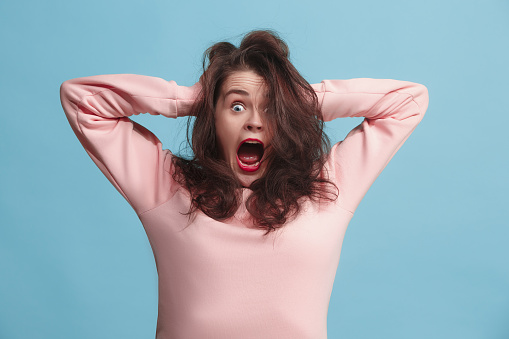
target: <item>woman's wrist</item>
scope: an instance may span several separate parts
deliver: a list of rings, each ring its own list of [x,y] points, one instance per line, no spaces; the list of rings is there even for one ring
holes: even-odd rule
[[[190,112],[192,106],[198,97],[202,88],[200,83],[198,82],[193,85],[188,87],[189,86],[179,86],[178,90],[177,105],[177,110],[178,108],[177,114],[179,117],[184,116],[189,116]]]

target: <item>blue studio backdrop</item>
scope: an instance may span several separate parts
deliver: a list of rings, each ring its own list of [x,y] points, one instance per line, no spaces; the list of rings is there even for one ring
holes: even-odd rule
[[[238,43],[242,34],[254,29],[275,29],[289,45],[291,61],[311,84],[325,79],[386,78],[422,83],[429,89],[430,103],[426,116],[372,186],[358,208],[346,232],[328,314],[328,337],[346,339],[509,338],[509,236],[507,198],[509,98],[509,2],[504,0],[386,1],[192,1],[23,1],[0,1],[0,101],[2,105],[0,140],[0,339],[42,338],[47,339],[154,338],[157,315],[157,274],[153,255],[144,230],[134,211],[89,158],[71,129],[60,105],[59,86],[67,79],[101,74],[128,73],[156,76],[189,86],[199,80],[203,51],[215,42],[226,40]],[[154,132],[169,150],[179,151],[185,139],[185,119],[172,119],[144,114],[132,118]],[[363,119],[349,118],[327,123],[326,131],[335,144]]]

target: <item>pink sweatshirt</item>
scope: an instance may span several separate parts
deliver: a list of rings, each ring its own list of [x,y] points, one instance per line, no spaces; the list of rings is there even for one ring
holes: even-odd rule
[[[189,193],[172,179],[171,151],[163,148],[159,139],[147,129],[128,118],[132,115],[146,113],[174,118],[187,115],[197,92],[197,86],[185,87],[160,78],[133,74],[111,74],[65,80],[60,89],[62,106],[73,130],[89,156],[136,212],[144,227],[154,253],[159,278],[159,302],[156,339],[216,339],[237,338],[327,339],[327,312],[345,232],[354,212],[371,185],[419,123],[428,107],[428,92],[426,86],[404,81],[362,78],[345,80],[326,80],[314,85],[326,121],[344,117],[365,117],[362,123],[352,130],[345,139],[332,147],[326,166],[330,177],[341,191],[337,201],[318,206],[307,201],[301,214],[278,231],[264,238],[264,230],[249,227],[249,214],[243,205],[231,220],[221,222],[210,218],[200,211],[186,229],[188,218],[182,214],[188,211],[190,200]],[[250,189],[244,189],[244,199],[249,195]]]

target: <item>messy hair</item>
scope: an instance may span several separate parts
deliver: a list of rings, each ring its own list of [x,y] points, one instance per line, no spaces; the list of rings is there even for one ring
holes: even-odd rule
[[[271,143],[272,149],[267,158],[266,170],[263,176],[252,183],[249,188],[252,192],[246,201],[246,208],[253,218],[255,226],[266,230],[265,235],[282,226],[300,211],[302,199],[307,197],[314,201],[324,199],[333,202],[337,197],[337,188],[328,178],[324,170],[327,155],[330,150],[330,142],[323,130],[324,123],[315,91],[290,62],[288,46],[273,30],[259,30],[246,33],[238,47],[228,42],[219,42],[206,49],[203,59],[203,74],[200,79],[202,89],[189,114],[195,117],[190,141],[191,120],[188,121],[188,142],[195,154],[190,160],[175,155],[172,160],[175,167],[173,178],[188,190],[192,198],[189,215],[199,209],[214,220],[225,220],[233,217],[242,202],[242,186],[230,166],[221,158],[216,134],[214,112],[222,85],[229,76],[238,71],[251,70],[264,79],[268,89],[267,123],[273,134]]]

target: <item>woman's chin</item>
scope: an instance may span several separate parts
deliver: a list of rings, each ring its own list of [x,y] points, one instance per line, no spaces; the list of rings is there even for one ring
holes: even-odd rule
[[[243,187],[250,187],[252,183],[260,177],[261,176],[257,173],[254,173],[252,172],[248,174],[242,173],[237,172],[237,177],[239,181]]]
[[[262,161],[259,167],[255,168],[241,164],[240,165],[238,161],[232,165],[233,170],[237,178],[243,187],[249,188],[254,181],[262,177],[265,171],[266,164],[265,161]]]
[[[237,167],[234,171],[239,181],[243,187],[250,187],[253,182],[258,179],[262,177],[264,171],[264,167],[262,163],[262,166],[255,171],[247,171],[243,170],[239,167]]]

